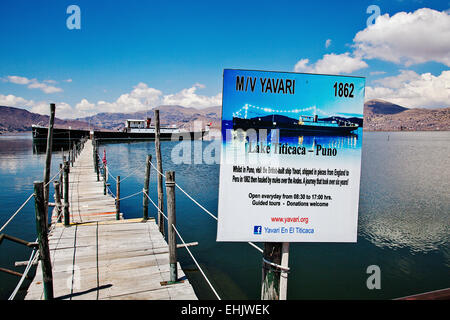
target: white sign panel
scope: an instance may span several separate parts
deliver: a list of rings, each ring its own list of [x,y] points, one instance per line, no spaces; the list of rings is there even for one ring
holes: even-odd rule
[[[306,242],[356,242],[360,177],[364,94],[364,78],[355,77],[226,69],[224,73],[222,117],[222,134],[217,241]]]

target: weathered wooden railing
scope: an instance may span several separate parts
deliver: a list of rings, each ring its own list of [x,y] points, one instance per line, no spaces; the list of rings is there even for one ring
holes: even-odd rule
[[[40,258],[41,262],[43,276],[44,294],[44,299],[53,299],[53,282],[51,261],[49,251],[48,238],[49,230],[48,223],[49,219],[48,210],[49,207],[55,207],[57,221],[61,221],[61,216],[64,215],[64,224],[69,226],[69,173],[70,167],[69,163],[73,164],[75,160],[82,150],[87,139],[84,137],[74,144],[68,153],[69,161],[66,161],[63,149],[62,153],[63,163],[60,164],[58,173],[51,178],[50,177],[52,154],[53,134],[53,130],[55,115],[55,104],[50,104],[50,112],[46,150],[46,157],[43,181],[38,181],[34,182],[34,191],[7,221],[0,229],[1,233],[9,224],[23,209],[30,200],[34,197],[35,201],[35,214],[37,237],[36,242],[29,242],[9,235],[4,233],[0,234],[0,245],[4,239],[24,245],[33,249],[28,262],[16,262],[16,266],[26,266],[25,272],[21,273],[1,267],[0,271],[20,277],[18,284],[8,299],[13,301],[25,278],[26,279],[31,268]],[[55,202],[49,202],[50,186],[53,181]]]

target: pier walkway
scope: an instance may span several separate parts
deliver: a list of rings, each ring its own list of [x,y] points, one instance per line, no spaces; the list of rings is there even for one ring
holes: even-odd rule
[[[93,151],[92,143],[88,140],[70,171],[69,184],[70,226],[66,227],[53,216],[49,236],[49,243],[53,277],[53,287],[55,299],[75,300],[80,299],[94,300],[123,299],[146,300],[197,300],[197,296],[178,263],[178,282],[170,285],[169,264],[169,248],[154,219],[144,220],[140,219],[124,219],[116,220],[115,200],[109,194],[103,195],[103,180],[97,181],[92,157]],[[25,300],[34,300],[43,299],[43,291],[42,270],[39,262],[35,277],[27,292]]]

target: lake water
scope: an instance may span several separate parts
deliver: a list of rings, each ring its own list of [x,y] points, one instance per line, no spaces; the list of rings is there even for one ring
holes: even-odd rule
[[[388,299],[450,287],[450,132],[364,132],[361,185],[357,243],[292,243],[290,249],[288,299]],[[186,242],[198,241],[200,245],[190,248],[222,299],[260,299],[262,255],[247,243],[216,243],[216,222],[177,189],[177,226]],[[42,180],[45,154],[33,153],[31,133],[16,135],[0,135],[0,227],[32,192],[34,180]],[[219,164],[175,164],[171,158],[171,151],[176,149],[176,142],[162,142],[163,169],[176,171],[176,182],[212,213],[217,215]],[[142,189],[144,178],[143,164],[147,154],[155,155],[153,142],[101,145],[100,150],[106,149],[110,172],[123,178],[132,173],[121,185],[121,196],[130,195]],[[30,201],[3,232],[31,241],[36,239],[34,202]],[[185,250],[179,249],[179,259],[200,299],[215,299],[213,294]],[[0,266],[22,272],[24,267],[14,267],[14,261],[29,260],[30,249],[5,240],[0,247]],[[121,210],[127,218],[140,217],[142,213],[142,197],[141,195],[121,201]],[[365,271],[369,265],[378,265],[381,271],[381,290],[369,290],[365,284],[369,275]],[[0,299],[7,299],[18,281],[17,277],[0,273]],[[58,172],[61,153],[55,152],[52,163],[52,175]],[[156,174],[152,169],[150,196],[156,200]],[[211,150],[211,142],[204,141],[190,147]],[[157,211],[150,205],[150,214],[155,217]],[[111,190],[115,190],[114,181],[111,181]]]

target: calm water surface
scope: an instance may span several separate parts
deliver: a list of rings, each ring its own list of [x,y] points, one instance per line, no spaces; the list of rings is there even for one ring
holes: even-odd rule
[[[412,132],[408,133],[364,133],[358,240],[357,244],[291,243],[288,299],[387,299],[450,287],[450,132]],[[246,243],[216,243],[216,222],[177,189],[177,226],[186,242],[199,241],[198,247],[192,247],[192,251],[221,297],[225,299],[259,299],[261,282],[261,254]],[[0,177],[2,184],[0,195],[0,227],[32,192],[33,180],[42,180],[45,155],[33,153],[31,134],[0,136]],[[176,170],[176,182],[213,214],[217,214],[219,164],[174,164],[171,159],[171,151],[178,151],[174,142],[162,142],[163,170]],[[132,173],[121,185],[121,195],[126,196],[142,189],[144,174],[143,164],[148,153],[154,155],[154,141],[124,144],[107,144],[100,147],[101,152],[106,149],[110,172],[123,178]],[[36,239],[33,200],[25,208],[3,232],[31,241]],[[200,299],[214,299],[213,295],[185,250],[179,250],[179,259]],[[14,261],[29,260],[30,249],[4,240],[0,248],[0,266],[22,272],[24,267],[14,267]],[[141,217],[141,195],[121,201],[121,211],[125,213],[125,218]],[[381,290],[368,290],[366,268],[371,265],[378,265],[381,270]],[[0,299],[7,299],[18,281],[17,277],[0,273]],[[55,152],[52,164],[52,175],[58,171],[61,153]],[[156,178],[154,170],[151,177],[150,196],[156,200]],[[199,147],[209,152],[212,143],[206,141],[191,148]],[[111,190],[115,190],[114,181],[111,181]],[[152,216],[157,212],[150,206]]]

